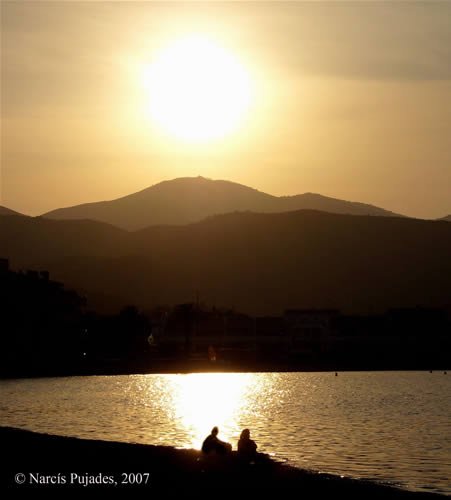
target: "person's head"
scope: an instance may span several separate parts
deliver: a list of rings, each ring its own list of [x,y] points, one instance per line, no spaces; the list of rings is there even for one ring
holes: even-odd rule
[[[248,429],[244,429],[241,433],[240,438],[245,440],[250,439],[250,430]]]
[[[213,428],[211,432],[212,435],[216,436],[218,434],[219,430],[217,426],[213,427]]]

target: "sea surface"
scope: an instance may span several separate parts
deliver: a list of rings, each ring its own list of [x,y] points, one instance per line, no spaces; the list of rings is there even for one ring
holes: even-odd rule
[[[0,425],[63,435],[130,442],[169,445],[182,448],[199,448],[203,439],[216,424],[220,428],[219,437],[232,443],[234,450],[242,428],[249,428],[261,451],[300,467],[323,472],[387,483],[411,490],[437,492],[451,496],[451,375],[439,372],[340,372],[337,376],[333,373],[214,373],[206,374],[103,376],[8,380],[0,380]]]

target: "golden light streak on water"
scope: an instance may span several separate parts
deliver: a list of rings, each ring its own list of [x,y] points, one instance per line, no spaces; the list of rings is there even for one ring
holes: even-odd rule
[[[220,431],[219,437],[226,442],[236,438],[236,431],[239,419],[246,407],[248,396],[254,388],[258,385],[258,381],[253,374],[231,374],[212,373],[208,374],[190,374],[185,376],[173,375],[168,376],[168,382],[171,388],[171,404],[174,417],[184,426],[189,436],[189,447],[200,448],[204,438],[208,435],[213,426],[218,426]]]

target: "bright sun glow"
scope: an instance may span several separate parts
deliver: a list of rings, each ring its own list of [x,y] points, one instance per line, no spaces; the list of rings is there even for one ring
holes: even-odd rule
[[[250,74],[234,55],[207,38],[196,35],[180,39],[163,49],[147,69],[145,77],[150,96],[150,112],[152,117],[167,133],[185,141],[194,142],[208,141],[219,138],[238,129],[251,103],[252,89]]]

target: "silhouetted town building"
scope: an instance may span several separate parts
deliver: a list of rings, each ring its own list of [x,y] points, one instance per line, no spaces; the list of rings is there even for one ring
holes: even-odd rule
[[[339,310],[325,309],[290,309],[285,311],[284,316],[287,334],[289,335],[293,351],[316,352],[322,352],[326,351],[335,327],[335,321],[339,314]]]
[[[343,315],[336,309],[288,309],[281,317],[252,317],[231,311],[207,310],[197,310],[193,304],[188,318],[179,306],[167,312],[168,319],[164,326],[160,325],[157,342],[163,353],[175,355],[183,353],[188,357],[208,359],[208,347],[213,345],[218,359],[248,361],[252,360],[299,363],[308,366],[347,366],[362,369],[369,367],[392,367],[404,363],[404,367],[430,363],[437,359],[446,362],[444,353],[450,345],[451,333],[450,315],[444,310],[417,308],[401,310],[391,310],[382,315],[358,316]],[[184,350],[189,344],[189,351]]]
[[[2,338],[1,362],[3,370],[20,368],[33,369],[37,367],[53,366],[65,363],[69,360],[78,359],[81,355],[80,337],[85,299],[73,291],[64,289],[61,283],[50,280],[49,273],[31,270],[16,272],[10,271],[6,259],[2,259],[2,272],[0,278],[0,315]]]
[[[203,304],[189,303],[157,308],[144,314],[131,304],[116,314],[104,315],[87,310],[85,298],[56,281],[44,270],[10,271],[8,259],[0,259],[0,318],[2,335],[1,372],[7,374],[78,372],[87,373],[147,371],[171,362],[201,361],[212,364],[230,363],[238,369],[257,367],[261,369],[393,369],[447,367],[451,360],[451,308],[445,309],[418,307],[391,309],[380,315],[344,315],[334,309],[288,309],[280,316],[253,317],[230,309],[210,308]]]
[[[0,258],[0,275],[2,275],[6,274],[9,270],[9,260],[5,258]]]

